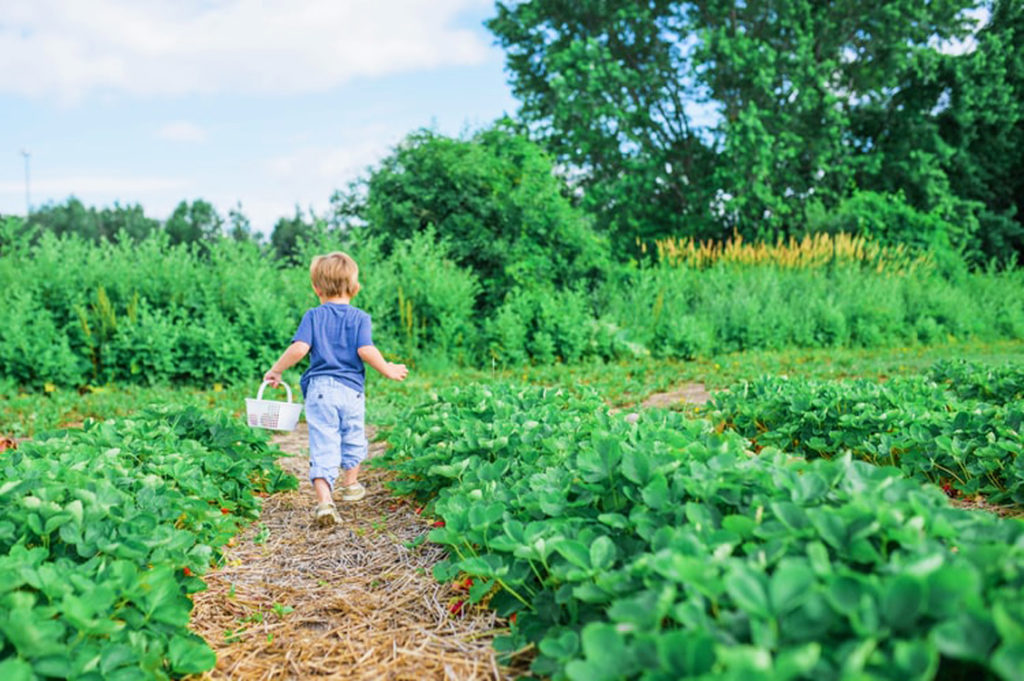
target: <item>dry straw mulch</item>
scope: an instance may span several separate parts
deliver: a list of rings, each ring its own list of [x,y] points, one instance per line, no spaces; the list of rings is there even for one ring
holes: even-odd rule
[[[473,607],[453,616],[451,607],[464,596],[431,578],[431,567],[444,555],[439,547],[426,543],[412,550],[403,546],[428,530],[430,525],[408,505],[395,499],[384,486],[386,472],[365,468],[361,477],[368,490],[367,498],[353,504],[338,503],[343,524],[327,530],[312,524],[313,495],[307,479],[306,431],[303,424],[295,432],[274,439],[291,457],[280,460],[283,467],[300,478],[300,490],[265,498],[260,520],[244,531],[225,552],[225,565],[204,575],[209,589],[194,595],[192,629],[205,638],[218,655],[217,667],[200,679],[278,679],[453,680],[514,678],[518,672],[498,666],[490,642],[506,626],[490,611]],[[371,445],[370,457],[382,451],[384,444]]]

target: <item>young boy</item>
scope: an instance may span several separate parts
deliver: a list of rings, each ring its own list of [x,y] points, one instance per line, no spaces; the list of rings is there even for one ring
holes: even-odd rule
[[[332,495],[340,464],[342,470],[341,501],[358,501],[366,495],[365,487],[358,482],[359,466],[366,456],[368,446],[364,428],[365,410],[364,394],[365,362],[390,380],[403,381],[408,373],[406,366],[387,362],[371,341],[371,316],[349,304],[360,289],[357,265],[351,257],[340,251],[313,258],[310,269],[312,287],[321,302],[320,306],[306,311],[289,347],[264,376],[264,380],[276,387],[280,384],[282,373],[310,353],[310,365],[301,378],[309,434],[310,474],[317,500],[315,519],[321,526],[330,526],[340,521]]]

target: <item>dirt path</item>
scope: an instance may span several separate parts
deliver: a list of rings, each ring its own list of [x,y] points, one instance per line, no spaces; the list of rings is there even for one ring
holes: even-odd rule
[[[456,616],[449,611],[460,595],[447,585],[438,585],[429,571],[443,555],[441,547],[425,544],[415,550],[402,546],[430,528],[407,504],[397,503],[384,486],[385,472],[370,469],[362,476],[370,494],[358,504],[338,504],[343,523],[332,529],[315,528],[312,523],[313,496],[305,475],[308,467],[306,432],[302,423],[299,430],[273,439],[286,452],[295,456],[281,459],[282,467],[300,478],[300,490],[267,497],[260,519],[236,538],[234,546],[225,547],[226,565],[204,576],[209,589],[194,595],[193,627],[218,653],[217,667],[202,679],[410,679],[507,679],[515,674],[497,666],[490,643],[495,629],[502,626],[491,612],[478,607]],[[384,444],[371,445],[371,457],[383,451]]]
[[[711,395],[702,383],[687,383],[671,391],[651,394],[639,406],[646,408],[669,408],[683,404],[703,405],[711,399]]]

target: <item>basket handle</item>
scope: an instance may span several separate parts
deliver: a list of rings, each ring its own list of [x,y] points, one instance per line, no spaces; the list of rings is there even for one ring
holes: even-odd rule
[[[261,385],[258,391],[256,398],[258,400],[262,400],[264,391],[266,387],[271,384],[267,381],[264,381]],[[279,384],[282,385],[286,388],[287,396],[287,400],[290,404],[292,401],[292,391],[288,383],[282,382]]]

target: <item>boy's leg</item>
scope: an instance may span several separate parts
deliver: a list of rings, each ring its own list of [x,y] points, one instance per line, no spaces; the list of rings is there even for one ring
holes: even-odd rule
[[[361,462],[367,457],[368,444],[365,432],[365,404],[364,395],[353,390],[346,390],[344,394],[341,423],[341,433],[342,443],[341,447],[342,485],[346,488],[351,488],[357,485]]]
[[[333,501],[332,496],[332,490],[330,485],[326,479],[322,478],[314,478],[312,482],[318,503],[330,503]]]
[[[355,467],[347,469],[342,468],[342,486],[347,487],[357,483],[360,469],[360,465],[356,465]]]
[[[309,476],[319,503],[330,503],[332,499],[332,492],[341,462],[341,438],[339,413],[332,394],[314,383],[309,388],[305,406],[309,437],[310,467]]]

